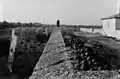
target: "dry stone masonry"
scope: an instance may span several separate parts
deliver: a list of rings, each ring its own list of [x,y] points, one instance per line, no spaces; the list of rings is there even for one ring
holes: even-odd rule
[[[69,66],[70,63],[67,60],[67,56],[66,52],[63,51],[68,50],[65,47],[65,45],[62,37],[61,30],[60,28],[54,28],[50,38],[47,44],[47,45],[44,50],[42,55],[39,60],[34,69],[34,71],[32,75],[29,79],[49,79],[47,78],[52,79],[58,79],[56,78],[65,79],[63,78],[68,77],[67,75],[69,74],[71,70],[69,70],[70,68],[69,69],[70,64]]]

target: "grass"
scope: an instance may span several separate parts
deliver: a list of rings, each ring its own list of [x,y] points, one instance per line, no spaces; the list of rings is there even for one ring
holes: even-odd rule
[[[14,58],[13,69],[13,73],[14,73],[21,77],[22,75],[24,78],[29,76],[31,75],[36,64],[42,54],[42,53],[47,42],[49,38],[50,34],[47,37],[45,33],[44,35],[44,30],[46,29],[41,28],[41,29],[34,27],[30,28],[24,28],[22,32],[22,38],[21,35],[21,28],[17,29],[16,30],[16,34],[18,37],[16,49]],[[22,63],[22,67],[21,65]]]

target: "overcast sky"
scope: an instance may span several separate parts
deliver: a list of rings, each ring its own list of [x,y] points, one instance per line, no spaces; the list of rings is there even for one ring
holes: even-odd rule
[[[1,20],[15,21],[26,22],[39,22],[49,24],[55,24],[57,19],[59,19],[60,20],[62,24],[102,24],[101,20],[99,19],[110,15],[116,14],[117,12],[116,4],[117,0],[2,0],[4,1],[2,2],[0,2],[0,19],[2,13],[2,18]]]

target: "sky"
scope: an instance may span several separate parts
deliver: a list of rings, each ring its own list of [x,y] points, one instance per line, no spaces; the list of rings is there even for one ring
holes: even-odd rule
[[[12,21],[19,22],[39,22],[45,24],[56,24],[56,20],[60,20],[61,24],[70,24],[74,25],[91,24],[96,24],[101,25],[102,23],[102,21],[100,19],[117,13],[117,9],[116,4],[117,0],[0,0],[0,19],[1,21],[6,20],[11,22]]]

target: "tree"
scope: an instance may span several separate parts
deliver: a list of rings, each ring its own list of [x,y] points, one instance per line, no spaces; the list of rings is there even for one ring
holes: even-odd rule
[[[21,26],[21,23],[19,22],[17,22],[18,26]]]
[[[1,25],[1,29],[7,28],[8,26],[8,22],[7,21],[3,21]]]

